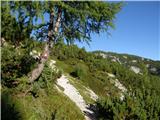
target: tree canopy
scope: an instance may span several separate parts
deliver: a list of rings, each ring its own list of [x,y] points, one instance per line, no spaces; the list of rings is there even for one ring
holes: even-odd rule
[[[17,46],[18,46],[21,41],[23,41],[31,36],[34,31],[37,40],[47,41],[45,45],[44,50],[41,54],[38,66],[32,72],[29,78],[29,81],[32,82],[38,78],[42,72],[44,67],[44,63],[46,62],[48,58],[50,53],[50,49],[53,43],[55,44],[61,41],[65,41],[69,44],[74,43],[76,39],[80,42],[87,42],[91,41],[91,33],[108,32],[109,28],[114,28],[114,19],[116,14],[121,9],[122,3],[112,3],[99,1],[95,2],[91,2],[87,1],[88,2],[76,1],[14,1],[10,2],[2,2],[2,37],[6,38]],[[39,18],[44,22],[35,24]],[[45,20],[46,15],[49,15],[49,21]]]
[[[93,33],[108,32],[109,28],[114,28],[114,22],[115,16],[120,10],[122,6],[122,3],[118,3],[102,2],[95,1],[91,2],[87,1],[86,2],[82,1],[28,1],[16,1],[12,2],[2,2],[1,6],[2,8],[2,37],[10,39],[12,39],[14,35],[17,42],[19,38],[21,41],[25,37],[30,37],[32,31],[35,31],[37,39],[45,40],[48,36],[49,25],[50,25],[50,30],[52,30],[52,39],[56,44],[58,40],[66,40],[68,44],[69,43],[73,43],[75,40],[88,42],[91,40],[91,33]],[[53,16],[49,18],[49,23],[45,18],[47,14],[50,15],[52,11]],[[35,24],[38,19],[42,19],[42,23]],[[52,19],[52,25],[49,24]],[[8,38],[9,36],[13,36],[9,38]],[[10,35],[7,34],[12,34]],[[25,34],[26,36],[23,35]]]

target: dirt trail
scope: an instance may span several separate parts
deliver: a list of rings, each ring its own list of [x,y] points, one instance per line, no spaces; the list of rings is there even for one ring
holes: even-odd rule
[[[69,83],[69,81],[66,76],[62,75],[57,81],[57,85],[58,85],[64,88],[64,89],[63,93],[69,97],[74,103],[75,101],[75,103],[80,109],[84,114],[85,115],[85,119],[88,120],[96,120],[96,116],[95,118],[96,115],[94,111],[87,105],[83,98],[78,91],[73,85]],[[91,95],[93,93],[95,97],[95,93],[94,92],[90,90],[88,91],[91,91]]]

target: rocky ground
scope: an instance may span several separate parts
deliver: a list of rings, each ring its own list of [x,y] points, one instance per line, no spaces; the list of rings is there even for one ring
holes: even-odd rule
[[[63,87],[61,88],[65,88],[64,89],[63,93],[69,97],[74,103],[75,101],[75,103],[84,114],[86,120],[95,120],[96,118],[96,114],[94,110],[92,110],[90,106],[86,104],[85,100],[83,98],[75,87],[71,84],[69,82],[68,78],[64,75],[62,75],[57,81],[57,85]],[[90,94],[92,99],[95,100],[99,97],[91,90],[87,88],[87,89]]]

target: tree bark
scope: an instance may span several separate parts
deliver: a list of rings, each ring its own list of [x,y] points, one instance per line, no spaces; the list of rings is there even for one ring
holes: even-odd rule
[[[60,25],[61,17],[62,12],[61,9],[58,9],[58,13],[56,22],[54,30],[54,32],[58,32],[58,29]]]
[[[61,11],[59,7],[58,12],[57,19],[55,24],[54,28],[53,28],[54,20],[54,11],[55,10],[51,9],[50,16],[50,21],[48,29],[48,41],[45,46],[44,51],[41,56],[40,59],[40,61],[37,67],[38,68],[36,68],[32,71],[30,76],[29,77],[29,82],[31,82],[31,83],[35,81],[41,74],[44,68],[44,65],[45,63],[48,59],[50,51],[49,50],[51,46],[51,42],[53,37],[53,29],[54,31],[56,33],[58,32],[59,24],[60,26],[61,15]]]
[[[62,11],[59,7],[58,12],[58,13],[55,25],[54,30],[55,35],[57,33],[58,33],[60,25],[61,18],[62,12]],[[56,38],[54,42],[56,45],[57,40],[56,42]]]
[[[31,83],[35,81],[41,74],[43,70],[45,62],[46,62],[49,56],[49,45],[46,43],[44,51],[42,55],[41,56],[40,61],[37,67],[38,68],[33,69],[30,76],[29,77],[29,82],[31,82]]]

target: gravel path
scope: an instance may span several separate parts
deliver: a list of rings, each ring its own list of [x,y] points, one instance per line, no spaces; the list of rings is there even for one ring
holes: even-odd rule
[[[91,110],[84,100],[83,98],[78,91],[73,85],[69,83],[69,81],[66,76],[62,75],[61,78],[58,79],[57,82],[58,85],[64,88],[64,89],[63,93],[69,97],[74,103],[75,101],[75,103],[80,109],[84,114],[85,115],[85,119],[88,120],[96,120],[95,114],[93,110]],[[95,93],[92,91],[94,94],[95,97]],[[91,91],[90,89],[89,91]]]

